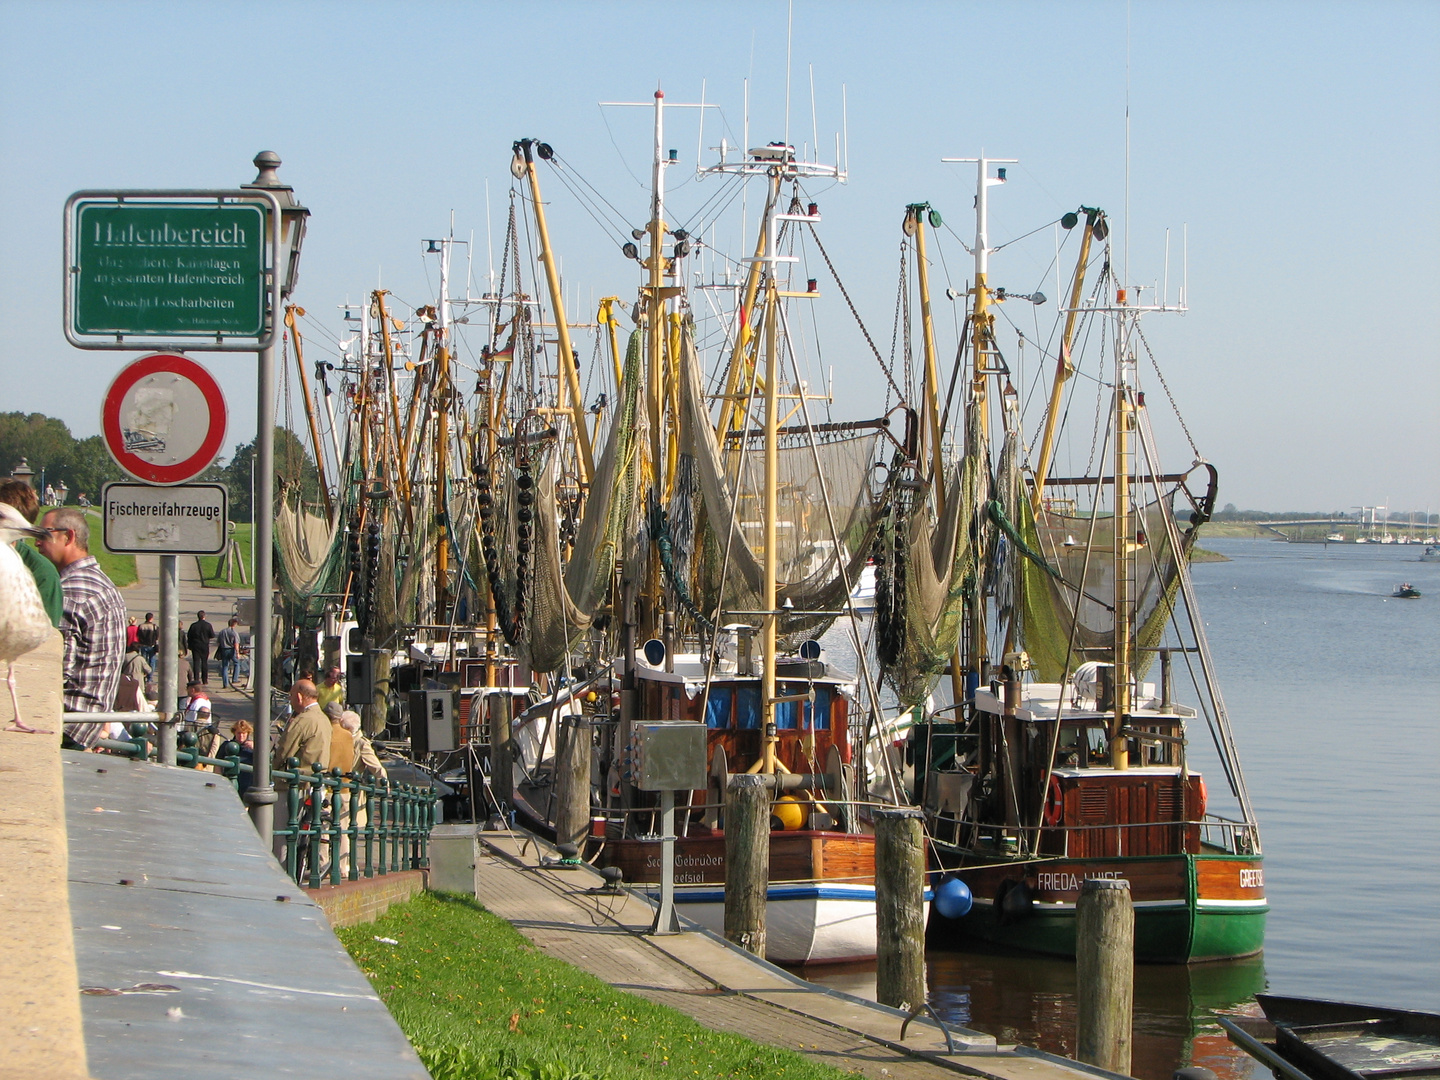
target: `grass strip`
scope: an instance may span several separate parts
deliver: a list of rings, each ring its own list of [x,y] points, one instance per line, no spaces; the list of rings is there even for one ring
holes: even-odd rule
[[[426,893],[392,908],[375,923],[337,930],[337,935],[374,986],[436,1080],[655,1080],[656,1076],[684,1080],[853,1080],[853,1075],[813,1061],[792,1050],[759,1044],[738,1035],[710,1030],[684,1014],[617,989],[591,975],[545,954],[515,929],[470,898],[445,893]]]
[[[87,509],[86,513],[91,532],[90,552],[96,559],[101,569],[116,587],[124,587],[135,583],[139,579],[134,554],[123,554],[111,552],[103,543],[103,520],[99,511],[94,509]]]
[[[198,556],[199,570],[202,585],[206,587],[227,587],[248,584],[251,562],[253,524],[249,523],[235,523],[233,537],[237,542],[239,550],[238,567],[233,559],[231,567],[231,577],[227,579],[221,577],[220,572],[224,556]],[[242,581],[239,565],[244,567],[244,572],[247,580]]]

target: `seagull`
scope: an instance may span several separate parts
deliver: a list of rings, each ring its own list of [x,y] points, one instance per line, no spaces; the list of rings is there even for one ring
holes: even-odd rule
[[[6,729],[25,733],[54,734],[26,725],[21,719],[13,666],[14,661],[43,644],[54,631],[31,573],[13,547],[13,542],[25,536],[44,536],[45,530],[32,525],[12,506],[0,502],[0,660],[7,664],[7,679],[14,712],[13,720]]]

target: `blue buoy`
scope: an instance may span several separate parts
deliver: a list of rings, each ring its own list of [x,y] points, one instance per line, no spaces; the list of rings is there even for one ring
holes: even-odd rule
[[[957,919],[963,917],[971,910],[973,899],[969,887],[959,878],[948,878],[934,889],[934,905],[941,915],[950,919]]]

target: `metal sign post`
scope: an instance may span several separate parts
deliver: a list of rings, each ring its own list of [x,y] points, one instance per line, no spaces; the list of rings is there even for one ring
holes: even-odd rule
[[[272,540],[275,348],[284,296],[293,288],[308,211],[294,200],[291,189],[278,180],[279,156],[267,151],[256,156],[257,179],[239,189],[78,191],[66,202],[64,222],[64,334],[74,347],[91,350],[256,351],[258,397],[254,502],[255,615],[252,625],[252,689],[254,697],[254,773],[246,798],[257,831],[268,846],[276,797],[270,778],[270,656],[272,649]],[[168,712],[177,702],[178,576],[174,554],[161,554],[161,692]],[[123,454],[143,452],[117,423],[121,452],[112,451],[122,466],[143,482],[181,484],[208,465],[187,476],[176,461],[132,471]],[[169,762],[174,763],[174,728],[168,730]],[[162,761],[168,733],[161,731]]]

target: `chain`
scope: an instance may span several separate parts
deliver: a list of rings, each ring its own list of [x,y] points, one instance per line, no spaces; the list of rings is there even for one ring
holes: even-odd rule
[[[1199,459],[1202,457],[1190,432],[1154,355],[1137,321],[1135,329],[1150,360],[1163,389],[1186,437],[1195,458]]]
[[[809,228],[819,251],[828,269],[871,351],[895,394],[903,399],[904,395],[894,380],[892,375],[855,306],[847,290],[835,269],[831,260],[813,225]]]

